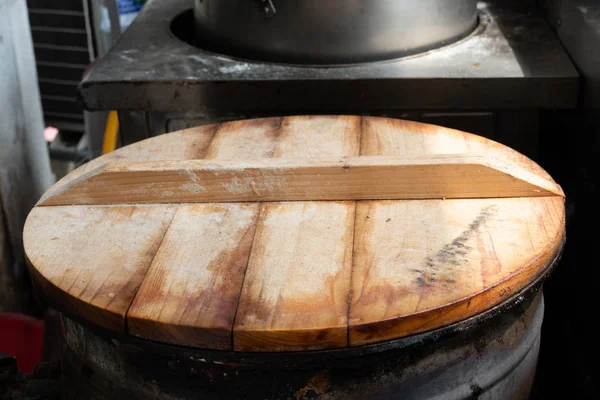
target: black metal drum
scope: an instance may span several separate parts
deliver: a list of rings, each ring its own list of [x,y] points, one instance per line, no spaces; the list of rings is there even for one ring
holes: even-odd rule
[[[540,344],[540,333],[544,311],[540,280],[528,289],[487,312],[446,328],[398,340],[341,350],[280,353],[238,353],[219,351],[208,351],[162,344],[130,337],[116,337],[70,319],[64,319],[66,342],[63,366],[63,386],[67,399],[209,399],[220,398],[243,399],[431,399],[435,398],[454,399],[527,399],[533,382]]]

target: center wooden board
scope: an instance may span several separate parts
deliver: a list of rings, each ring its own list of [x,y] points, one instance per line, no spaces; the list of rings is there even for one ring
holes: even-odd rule
[[[156,137],[125,147],[82,166],[52,187],[30,214],[23,235],[33,281],[56,307],[109,330],[162,342],[204,348],[243,351],[278,351],[340,348],[398,338],[452,324],[494,307],[544,274],[559,251],[564,234],[564,197],[558,185],[538,165],[512,149],[474,135],[435,126],[399,120],[349,116],[309,116],[238,121],[200,127]],[[399,160],[448,157],[489,161],[521,183],[510,193],[513,178],[487,182],[485,199],[463,190],[468,198],[432,198],[432,192],[421,200],[386,200],[387,191],[375,200],[354,200],[368,191],[380,193],[379,185],[349,186],[352,200],[335,197],[335,201],[272,201],[249,191],[252,201],[197,202],[198,196],[165,201],[165,189],[154,181],[149,162],[181,163],[187,160],[211,160],[217,166],[252,161],[258,166],[288,165],[276,160],[313,160],[355,157],[357,161],[392,157]],[[127,186],[128,191],[104,196],[89,177],[115,163],[146,171],[143,202],[136,187]],[[191,185],[206,187],[205,178],[194,170],[186,175],[188,192],[196,194]],[[105,180],[107,191],[132,176]],[[93,204],[84,204],[82,193],[94,194]],[[427,174],[419,176],[421,188],[427,188]],[[308,194],[313,193],[325,193],[322,182]]]

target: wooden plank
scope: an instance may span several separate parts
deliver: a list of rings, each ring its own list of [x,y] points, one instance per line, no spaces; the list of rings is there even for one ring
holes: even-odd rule
[[[30,273],[35,284],[57,305],[93,324],[118,332],[124,332],[124,319],[128,308],[158,248],[173,215],[174,206],[112,206],[90,207],[66,206],[62,207],[35,207],[29,216],[24,231],[24,244],[30,267]]]
[[[373,117],[363,117],[363,134],[361,138],[361,155],[400,156],[411,158],[436,155],[468,154],[470,149],[468,143],[473,135],[467,134],[466,136],[461,132],[437,126],[404,120]]]
[[[357,210],[355,252],[349,334],[351,345],[358,345],[400,337],[425,331],[461,320],[492,307],[521,289],[545,269],[559,249],[564,229],[564,202],[559,196],[546,198],[372,202],[361,203]]]
[[[210,159],[232,160],[235,159],[241,160],[247,158],[269,158],[273,157],[278,138],[281,133],[281,125],[283,118],[279,117],[226,122],[220,125],[203,158]]]
[[[246,268],[259,208],[253,204],[207,204],[181,206],[175,216],[147,275],[143,282],[127,315],[129,332],[136,336],[171,343],[206,348],[232,350],[231,330]]]
[[[357,155],[360,142],[361,117],[353,116],[296,116],[292,117],[279,117],[227,122],[220,125],[203,158],[214,160],[245,160],[250,159],[332,157],[350,156]]]
[[[234,349],[242,351],[270,350],[275,351],[344,347],[347,343],[347,329],[348,295],[352,257],[352,240],[354,220],[354,205],[350,203],[286,203],[265,205],[261,214],[237,314],[234,330]]]
[[[295,116],[283,118],[279,137],[274,148],[273,158],[309,158],[355,156],[359,154],[362,118],[355,116]]]
[[[111,163],[79,181],[75,181],[63,191],[43,201],[40,205],[167,203],[194,202],[341,200],[396,199],[531,197],[555,195],[564,196],[559,186],[527,171],[483,157],[459,155],[440,155],[415,158],[374,156],[300,159],[262,159],[239,161],[192,160],[143,163]]]
[[[264,204],[261,210],[251,255],[234,324],[234,351],[262,351],[303,350],[347,346],[347,320],[355,205],[351,202],[304,202],[302,203]],[[336,157],[357,155],[360,141],[361,117],[297,117],[285,118],[274,151],[274,157]]]

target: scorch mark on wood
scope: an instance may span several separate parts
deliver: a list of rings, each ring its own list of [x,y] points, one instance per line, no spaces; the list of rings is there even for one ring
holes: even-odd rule
[[[473,222],[469,224],[468,229],[464,231],[450,243],[447,244],[434,255],[426,259],[424,270],[422,271],[425,279],[416,278],[420,286],[427,286],[427,281],[431,279],[426,274],[435,275],[440,268],[446,268],[449,266],[459,266],[468,261],[465,257],[472,248],[467,243],[479,230],[480,226],[488,219],[492,217],[497,211],[497,207],[492,205],[483,208]]]
[[[474,220],[469,224],[467,229],[463,232],[451,242],[445,245],[432,256],[426,258],[424,266],[419,275],[415,281],[420,288],[419,299],[416,306],[416,310],[419,310],[423,296],[427,294],[429,287],[438,280],[444,284],[455,284],[456,282],[452,277],[454,273],[454,268],[469,262],[466,256],[473,248],[466,243],[479,233],[480,228],[485,222],[496,214],[498,209],[496,205],[491,205],[482,209]]]

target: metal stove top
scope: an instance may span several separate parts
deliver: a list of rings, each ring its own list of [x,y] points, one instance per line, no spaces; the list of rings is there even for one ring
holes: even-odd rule
[[[141,110],[168,111],[183,110],[216,115],[249,110],[269,112],[359,112],[363,110],[525,108],[570,108],[577,105],[578,74],[539,10],[531,2],[515,1],[479,2],[480,25],[472,35],[455,44],[415,56],[387,61],[330,67],[289,65],[237,59],[199,49],[177,37],[170,28],[172,24],[179,31],[192,33],[191,0],[153,1],[148,3],[115,47],[86,74],[80,86],[80,94],[86,108],[94,110]]]

